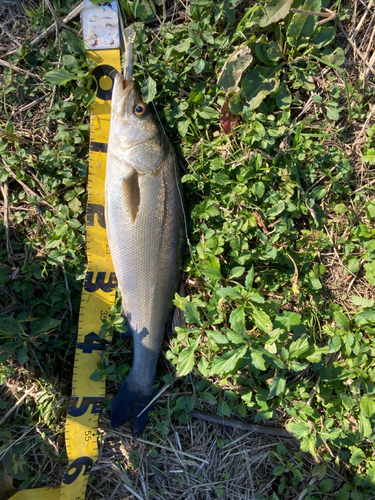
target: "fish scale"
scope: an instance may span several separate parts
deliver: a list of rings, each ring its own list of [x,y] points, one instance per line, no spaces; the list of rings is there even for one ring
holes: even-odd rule
[[[184,240],[184,221],[179,180],[174,152],[161,127],[142,101],[137,84],[133,82],[124,89],[121,75],[116,75],[113,91],[111,125],[108,146],[106,181],[105,185],[106,208],[105,212],[109,246],[115,271],[122,297],[123,312],[127,320],[127,327],[134,340],[133,365],[112,406],[112,426],[117,427],[129,420],[133,425],[136,435],[140,435],[148,421],[148,411],[138,416],[158,391],[153,389],[158,359],[166,327],[173,310],[173,297],[180,289]],[[143,110],[142,116],[136,116],[137,105]]]

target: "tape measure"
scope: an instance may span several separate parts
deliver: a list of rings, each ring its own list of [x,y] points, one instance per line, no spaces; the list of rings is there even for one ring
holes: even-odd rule
[[[20,491],[12,497],[16,500],[84,500],[89,474],[98,457],[98,442],[97,429],[102,400],[105,396],[105,379],[95,382],[90,379],[91,374],[95,372],[103,350],[111,338],[101,339],[98,334],[103,324],[101,320],[111,315],[110,309],[114,303],[117,284],[107,241],[104,216],[106,156],[110,124],[111,102],[113,79],[116,72],[121,72],[119,34],[119,20],[116,2],[102,6],[88,2],[83,9],[81,17],[84,39],[88,57],[94,61],[95,67],[92,72],[97,84],[97,93],[95,102],[91,107],[89,171],[88,178],[88,200],[86,218],[87,234],[86,232],[88,265],[82,292],[72,386],[72,394],[67,415],[65,436],[69,465],[63,477],[61,488],[42,488]]]

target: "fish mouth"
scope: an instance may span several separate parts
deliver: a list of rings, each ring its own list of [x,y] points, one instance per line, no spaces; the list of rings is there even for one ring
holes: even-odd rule
[[[124,119],[127,118],[127,105],[130,95],[136,84],[134,81],[129,82],[125,80],[121,74],[117,73],[115,76],[113,89],[112,96],[112,114],[118,118]]]

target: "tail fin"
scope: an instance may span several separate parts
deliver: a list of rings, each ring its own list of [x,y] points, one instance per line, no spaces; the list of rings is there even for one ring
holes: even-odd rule
[[[132,424],[135,437],[139,437],[143,432],[149,420],[149,413],[154,408],[151,406],[145,411],[143,411],[158,392],[158,388],[152,390],[148,395],[138,390],[131,390],[135,386],[132,382],[131,374],[129,374],[115,398],[113,402],[111,413],[111,423],[112,427],[116,428],[128,421]],[[140,415],[139,415],[142,411],[144,412]]]

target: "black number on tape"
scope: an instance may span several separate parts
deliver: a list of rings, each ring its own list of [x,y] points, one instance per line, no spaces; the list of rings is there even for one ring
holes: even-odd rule
[[[108,342],[106,339],[103,339],[99,337],[99,335],[93,332],[91,332],[85,336],[84,341],[84,342],[77,343],[77,348],[82,349],[83,353],[87,353],[91,354],[94,350],[99,351],[104,350],[105,347]]]
[[[107,272],[98,272],[95,282],[93,282],[94,271],[88,271],[86,274],[84,284],[84,289],[88,292],[95,292],[100,289],[105,292],[110,292],[116,288],[117,282],[116,277],[114,272],[109,273],[109,279],[105,282]]]
[[[86,413],[90,405],[92,405],[91,414],[100,413],[101,409],[100,405],[103,398],[99,397],[83,397],[81,402],[79,406],[77,406],[78,404],[79,397],[72,397],[69,405],[68,412],[69,415],[75,417],[80,417]]]
[[[103,64],[98,66],[92,71],[92,75],[95,77],[93,81],[92,89],[93,91],[97,90],[97,97],[103,100],[107,101],[112,99],[113,80],[115,76],[118,71],[113,67],[109,65]],[[106,90],[100,87],[100,79],[107,74],[112,80],[112,85],[110,89]]]
[[[89,474],[91,470],[94,463],[90,457],[80,457],[72,462],[69,466],[67,471],[63,477],[63,483],[68,485],[73,483],[80,474],[83,468],[84,470],[83,476]],[[74,470],[73,474],[70,472]]]
[[[95,215],[96,213],[98,223],[100,227],[105,228],[106,228],[105,218],[104,211],[104,206],[99,204],[88,203],[87,208],[87,226],[94,226],[95,222]]]

